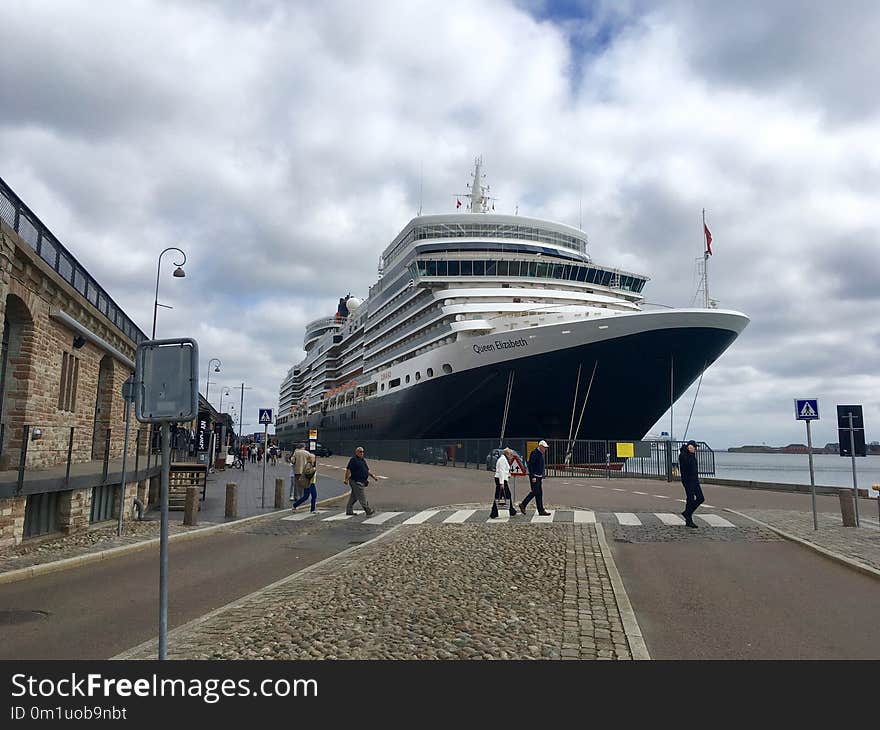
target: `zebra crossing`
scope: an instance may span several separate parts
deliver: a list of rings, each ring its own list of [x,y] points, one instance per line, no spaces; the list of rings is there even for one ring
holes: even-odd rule
[[[542,516],[534,512],[512,516],[505,510],[500,510],[497,518],[491,519],[487,508],[432,508],[417,512],[395,511],[375,512],[369,517],[361,510],[356,510],[351,515],[333,510],[320,509],[315,512],[295,513],[281,519],[285,521],[303,521],[307,520],[328,522],[349,521],[370,525],[389,525],[396,524],[408,525],[437,524],[455,525],[484,523],[489,524],[546,524],[550,523],[601,524],[625,527],[658,526],[684,526],[684,520],[679,513],[645,512],[600,512],[584,509],[567,509],[551,510],[549,516]],[[698,514],[694,515],[694,520],[703,527],[720,528],[736,528],[737,524],[717,514]]]

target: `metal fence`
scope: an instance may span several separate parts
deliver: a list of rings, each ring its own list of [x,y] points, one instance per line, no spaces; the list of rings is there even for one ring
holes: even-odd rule
[[[545,472],[548,477],[570,477],[678,479],[678,460],[680,448],[684,442],[664,440],[655,441],[579,440],[572,442],[562,440],[547,440],[548,448],[545,458]],[[353,454],[356,447],[364,446],[366,458],[429,464],[450,467],[483,469],[493,471],[500,452],[498,439],[414,439],[410,440],[375,440],[322,442],[336,454],[343,455]],[[713,476],[715,472],[714,452],[703,442],[695,452],[700,476]],[[506,438],[502,445],[514,449],[525,464],[539,438],[531,437]],[[627,452],[632,446],[634,456],[617,456]]]
[[[97,439],[93,439],[93,429],[26,424],[17,428],[0,423],[0,492],[13,490],[15,495],[22,494],[25,481],[35,476],[43,481],[55,480],[57,485],[40,491],[56,491],[70,488],[71,479],[88,474],[94,477],[94,487],[118,483],[118,468],[124,446],[124,431],[122,427],[102,429]],[[158,431],[150,449],[149,431],[146,427],[132,431],[129,435],[126,471],[131,474],[158,466],[160,449]],[[175,461],[190,459],[187,449],[172,449],[172,456]]]

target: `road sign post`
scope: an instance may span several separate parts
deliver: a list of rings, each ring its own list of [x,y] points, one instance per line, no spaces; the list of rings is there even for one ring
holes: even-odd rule
[[[198,347],[195,339],[186,339],[144,341],[137,347],[134,387],[136,417],[140,423],[161,424],[161,449],[162,453],[161,492],[159,603],[159,660],[167,659],[167,629],[168,519],[171,447],[170,426],[171,422],[192,421],[198,415]]]
[[[259,422],[264,425],[263,440],[262,489],[261,506],[265,509],[265,484],[266,464],[268,460],[268,443],[267,432],[268,426],[272,421],[272,409],[259,408]]]
[[[866,456],[867,451],[865,446],[863,413],[861,405],[837,405],[839,446],[840,456],[850,456],[852,465],[855,527],[860,527],[859,512],[859,499],[857,483],[856,456]]]
[[[819,416],[818,399],[795,399],[795,405],[796,419],[805,421],[807,436],[812,506],[814,526],[814,530],[818,530],[815,484],[810,422],[813,420],[818,420]]]

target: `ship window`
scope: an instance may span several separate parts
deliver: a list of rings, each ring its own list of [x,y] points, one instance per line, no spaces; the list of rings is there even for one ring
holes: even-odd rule
[[[428,378],[429,377],[433,377],[433,369],[431,368],[427,368],[426,373]]]
[[[536,262],[532,261],[528,262],[521,262],[521,275],[525,276],[534,277],[536,276],[537,266]]]
[[[475,276],[485,276],[485,262],[481,260],[473,261],[473,272]]]
[[[417,371],[415,375],[416,381],[420,381],[421,377],[421,375],[419,371]]]
[[[536,275],[540,278],[546,277],[548,274],[548,264],[542,262],[537,263],[537,270]],[[529,269],[531,275],[531,263]]]
[[[517,261],[509,261],[509,275],[513,277],[517,277],[521,276],[520,269],[521,262]]]
[[[497,264],[495,260],[485,261],[486,271],[486,276],[496,276],[497,273],[496,268]]]
[[[400,385],[400,378],[397,378],[390,380],[388,384],[389,388],[391,388],[396,387]]]
[[[460,266],[459,261],[448,261],[448,276],[460,276]]]
[[[447,276],[447,263],[445,260],[437,261],[437,276]]]
[[[427,264],[427,276],[437,276],[437,262],[432,260],[426,262]]]
[[[452,366],[448,363],[444,363],[442,366],[443,372],[446,374],[451,374],[453,370]]]
[[[461,275],[468,276],[472,275],[472,261],[461,261]]]
[[[408,373],[405,378],[405,382],[408,384],[410,381],[410,376]]]
[[[427,268],[426,266],[426,262],[424,261],[418,261],[418,269],[419,275],[424,276],[426,273]]]
[[[588,270],[586,267],[578,267],[577,272],[577,281],[584,282],[586,281]]]
[[[555,264],[553,267],[553,271],[552,278],[559,279],[564,278],[564,269],[563,265],[559,264]]]
[[[497,271],[499,276],[509,276],[509,262],[505,260],[502,260],[497,262]]]
[[[587,271],[587,276],[586,281],[589,283],[596,283],[596,270],[590,267]]]

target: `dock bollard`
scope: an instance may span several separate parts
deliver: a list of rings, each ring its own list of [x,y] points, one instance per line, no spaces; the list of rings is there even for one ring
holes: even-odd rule
[[[198,524],[199,496],[199,487],[195,486],[189,486],[186,490],[186,494],[183,525],[192,526]]]
[[[281,478],[275,478],[275,496],[274,505],[276,509],[284,508],[284,480]]]
[[[226,488],[225,518],[235,518],[238,516],[237,505],[237,497],[238,485],[235,483],[227,483]]]
[[[840,491],[839,496],[841,515],[844,527],[855,527],[855,513],[853,499],[853,495],[847,491]]]

